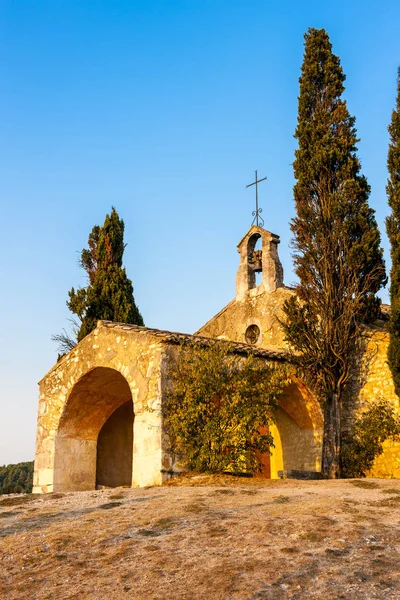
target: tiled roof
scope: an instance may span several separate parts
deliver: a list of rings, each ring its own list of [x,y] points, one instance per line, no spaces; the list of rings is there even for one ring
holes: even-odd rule
[[[148,333],[154,336],[159,337],[162,342],[176,345],[193,342],[202,346],[206,346],[215,341],[222,343],[229,344],[234,352],[240,354],[253,354],[254,356],[272,359],[282,361],[291,361],[291,356],[287,351],[280,349],[268,349],[241,343],[202,336],[169,331],[145,327],[122,323],[117,323],[109,321],[98,321],[98,327],[103,327],[125,331],[133,331],[139,334],[144,333]]]

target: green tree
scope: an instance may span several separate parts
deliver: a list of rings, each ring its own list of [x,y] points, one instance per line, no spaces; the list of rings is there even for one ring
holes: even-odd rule
[[[23,493],[32,493],[33,477],[33,470],[34,462],[24,462],[22,463],[0,466],[0,494]]]
[[[113,206],[110,216],[106,216],[103,226],[94,226],[88,238],[88,247],[82,250],[80,260],[81,267],[86,271],[88,278],[88,284],[86,288],[70,289],[67,305],[71,312],[78,317],[79,322],[76,326],[76,338],[78,343],[95,328],[98,320],[105,320],[140,325],[144,325],[143,319],[135,303],[132,283],[128,277],[122,263],[125,246],[124,241],[124,223]],[[59,343],[60,350],[64,353],[72,348],[76,343],[74,338],[70,336],[65,332],[52,338]]]
[[[340,420],[343,391],[348,380],[351,357],[360,339],[360,324],[374,319],[379,309],[379,301],[375,295],[386,280],[379,233],[373,211],[368,204],[370,189],[366,179],[360,172],[361,166],[357,157],[355,119],[349,113],[343,95],[345,78],[338,57],[333,54],[328,35],[325,30],[309,29],[305,36],[305,51],[300,80],[300,93],[298,103],[298,120],[295,137],[298,141],[294,164],[295,183],[294,194],[297,215],[292,221],[295,270],[299,280],[296,294],[285,304],[286,322],[284,327],[287,340],[296,353],[301,367],[318,392],[324,409],[324,427],[322,461],[322,472],[326,478],[338,477],[340,473]]]
[[[260,453],[267,453],[274,441],[268,431],[268,424],[274,421],[274,410],[278,405],[278,400],[287,381],[286,369],[269,366],[263,361],[252,356],[240,356],[234,353],[228,343],[210,342],[207,347],[199,347],[196,343],[181,347],[179,358],[170,370],[171,389],[163,404],[164,423],[169,436],[171,453],[181,458],[180,463],[191,470],[203,472],[256,472],[260,466]]]
[[[388,361],[392,374],[396,392],[400,397],[400,67],[398,70],[396,107],[392,114],[392,120],[388,128],[390,136],[388,159],[389,180],[387,186],[388,202],[392,212],[387,218],[386,223],[387,233],[390,241],[392,265],[390,275],[391,282],[390,289],[391,310],[389,327],[390,335],[390,341],[388,353]]]

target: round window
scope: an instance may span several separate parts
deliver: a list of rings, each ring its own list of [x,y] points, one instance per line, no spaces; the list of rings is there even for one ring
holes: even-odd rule
[[[251,324],[246,330],[245,335],[245,339],[248,344],[254,345],[258,341],[260,334],[260,330],[258,326],[254,324]]]

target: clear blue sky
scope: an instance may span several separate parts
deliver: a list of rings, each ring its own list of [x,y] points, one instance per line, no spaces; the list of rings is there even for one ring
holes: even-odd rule
[[[37,383],[56,360],[56,347],[49,337],[68,325],[67,291],[86,282],[76,262],[93,224],[101,224],[113,204],[126,222],[126,269],[134,285],[136,299],[148,326],[192,333],[233,298],[238,259],[236,245],[251,224],[254,196],[244,185],[251,182],[256,169],[269,180],[259,188],[266,228],[281,235],[280,252],[287,284],[295,282],[291,267],[289,222],[294,213],[292,168],[299,74],[303,51],[303,35],[308,27],[326,27],[347,76],[346,96],[350,112],[357,117],[360,159],[372,188],[370,202],[376,211],[388,263],[390,257],[383,223],[388,211],[385,193],[388,134],[387,127],[395,100],[396,70],[400,60],[400,9],[397,1],[275,2],[256,0],[68,0],[2,0],[0,7],[0,106],[1,276],[0,403],[0,464],[33,459],[37,403]]]

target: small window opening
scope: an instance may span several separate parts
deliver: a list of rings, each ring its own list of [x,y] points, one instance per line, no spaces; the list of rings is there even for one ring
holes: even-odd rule
[[[245,339],[247,343],[252,345],[256,344],[259,338],[260,334],[260,330],[258,326],[254,324],[251,324],[246,330],[245,335]]]

